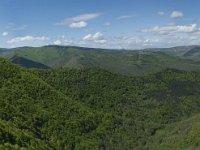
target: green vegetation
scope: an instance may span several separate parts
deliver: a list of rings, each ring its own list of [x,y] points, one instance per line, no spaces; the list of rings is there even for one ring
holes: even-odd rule
[[[181,46],[179,47],[168,48],[162,49],[157,49],[157,51],[162,51],[167,54],[178,57],[183,59],[187,59],[199,62],[200,60],[200,46]]]
[[[22,57],[16,56],[13,57],[9,60],[13,63],[21,65],[22,67],[29,68],[33,68],[44,69],[48,69],[49,67],[40,63],[32,61]]]
[[[56,46],[47,46],[43,47],[33,48],[31,47],[17,48],[9,50],[0,55],[5,57],[10,58],[16,55],[33,61],[39,62],[43,64],[54,68],[59,67],[81,68],[85,68],[98,67],[110,71],[114,73],[119,73],[125,75],[145,75],[150,73],[154,73],[170,68],[189,71],[200,70],[200,62],[195,62],[191,60],[182,59],[178,57],[173,56],[163,53],[162,49],[157,51],[151,50],[136,51],[120,50],[111,50],[97,49],[76,47]]]
[[[181,149],[194,150],[198,150],[200,147],[200,123],[200,116],[199,114],[195,116],[185,120],[181,121],[177,123],[172,124],[163,129],[158,130],[153,138],[152,142],[155,143],[154,146],[149,145],[151,148],[152,149],[158,150],[163,149]]]
[[[82,148],[91,149],[102,145],[98,145],[102,139],[101,136],[107,132],[111,132],[105,126],[112,127],[111,116],[103,113],[92,110],[79,103],[72,100],[68,97],[57,91],[36,76],[17,66],[11,64],[4,60],[0,60],[0,65],[0,116],[0,149],[17,149],[21,148],[28,149],[78,149]],[[100,136],[93,136],[98,135]]]
[[[130,77],[112,73],[99,68],[75,69],[68,69],[66,68],[41,70],[37,69],[29,70],[13,64],[4,59],[0,59],[0,149],[8,149],[49,150],[80,149],[139,149],[200,149],[199,134],[200,126],[200,73],[194,72],[179,71],[174,69],[167,69],[158,73],[142,77]]]

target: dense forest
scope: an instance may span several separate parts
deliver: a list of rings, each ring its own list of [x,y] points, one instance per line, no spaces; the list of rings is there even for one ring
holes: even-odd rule
[[[150,149],[154,150],[167,149],[200,149],[200,72],[181,71],[176,69],[166,69],[157,73],[144,76],[126,76],[109,72],[100,68],[71,69],[67,68],[47,69],[26,69],[14,64],[9,61],[4,59],[0,59],[0,149],[29,150],[68,150],[78,149],[87,150],[104,149],[108,150],[113,149],[119,150],[124,149]]]

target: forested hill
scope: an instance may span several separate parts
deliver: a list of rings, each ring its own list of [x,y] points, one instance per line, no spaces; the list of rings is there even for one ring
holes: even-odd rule
[[[199,135],[200,123],[199,119],[200,111],[200,73],[194,72],[179,71],[174,69],[167,69],[158,73],[142,77],[129,77],[109,72],[99,68],[77,69],[55,69],[39,70],[35,69],[31,70],[23,68],[4,59],[0,59],[0,149],[6,149],[49,150],[80,149],[120,149],[153,149],[200,149]]]
[[[10,61],[13,63],[21,65],[22,67],[29,68],[33,68],[44,69],[48,69],[49,67],[40,63],[32,61],[33,60],[29,60],[25,58],[17,56],[12,56],[14,57],[10,58]]]
[[[131,51],[125,50],[117,50],[99,49],[78,47],[64,46],[45,46],[43,47],[26,47],[10,49],[1,53],[0,52],[0,57],[12,58],[12,57],[17,55],[19,57],[37,62],[53,68],[62,67],[79,68],[84,68],[99,67],[108,71],[125,75],[145,75],[162,71],[168,68],[171,68],[188,71],[200,70],[200,61],[193,61],[193,57],[189,60],[181,58],[187,58],[177,55],[182,53],[183,47],[178,50],[174,48],[165,50],[166,49],[138,50],[129,50]],[[195,58],[199,56],[196,53],[191,56],[195,55]]]

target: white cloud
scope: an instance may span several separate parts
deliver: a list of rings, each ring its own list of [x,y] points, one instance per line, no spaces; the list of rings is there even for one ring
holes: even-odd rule
[[[159,40],[157,39],[152,39],[140,37],[135,36],[131,37],[121,36],[122,37],[118,37],[112,38],[114,39],[110,41],[116,41],[114,42],[118,44],[122,46],[120,47],[128,48],[132,47],[133,48],[142,48],[155,45],[155,44],[159,43]]]
[[[160,26],[156,26],[152,28],[143,30],[143,32],[149,32],[150,34],[145,34],[146,37],[150,37],[151,41],[154,38],[160,39],[158,43],[152,43],[152,46],[149,47],[171,47],[175,46],[192,45],[199,45],[200,41],[200,30],[197,24],[181,25],[171,24],[167,24],[169,25],[158,27]],[[154,34],[155,32],[157,34]],[[153,34],[151,34],[152,32]]]
[[[70,24],[69,27],[72,28],[78,28],[79,29],[87,27],[87,23],[85,21],[81,21],[79,22],[75,22]]]
[[[2,36],[6,36],[10,33],[7,32],[4,32],[3,31]]]
[[[6,27],[7,30],[18,31],[24,30],[29,26],[25,25],[17,26],[17,25],[13,23],[9,23]]]
[[[68,25],[73,23],[84,22],[94,19],[100,16],[102,14],[100,13],[89,13],[87,14],[81,14],[81,15],[69,18],[66,19],[58,23],[55,24],[57,25]]]
[[[89,34],[85,36],[84,35],[83,40],[91,40],[93,36],[92,34]]]
[[[184,33],[179,33],[161,36],[156,34],[150,34],[146,33],[145,35],[131,36],[122,36],[124,35],[111,37],[106,37],[107,41],[106,45],[104,47],[109,48],[132,49],[130,50],[136,49],[150,48],[169,47],[177,46],[190,45],[199,45],[200,41],[200,32],[188,32]]]
[[[63,46],[64,45],[73,45],[74,44],[73,40],[65,39],[62,41]]]
[[[143,46],[151,46],[159,42],[159,40],[155,39],[146,39],[144,40],[143,41]]]
[[[25,36],[23,37],[17,37],[12,39],[6,42],[9,44],[15,44],[23,42],[27,42],[40,41],[45,41],[50,39],[44,36],[39,37],[29,36]]]
[[[167,47],[177,46],[190,45],[199,45],[200,41],[200,36],[196,35],[197,36],[193,35],[195,36],[190,35],[190,36],[179,35],[175,35],[173,36],[167,36],[163,38],[162,39],[162,45],[165,45]]]
[[[74,43],[75,44],[73,40],[68,38],[63,35],[61,36],[60,36],[54,39],[51,43],[51,44],[58,45],[74,45],[75,47]]]
[[[185,15],[180,11],[174,11],[172,12],[170,17],[172,18],[176,18],[183,17]]]
[[[61,45],[62,44],[61,40],[57,40],[52,43],[56,45]]]
[[[86,21],[94,19],[100,16],[102,14],[98,13],[91,13],[89,14],[84,14],[71,18],[71,20],[75,22],[82,21]]]
[[[107,26],[111,26],[111,23],[109,22],[107,22],[103,25]]]
[[[23,25],[23,26],[16,27],[11,30],[17,31],[24,30],[28,27],[27,25]]]
[[[164,16],[166,14],[162,11],[159,11],[158,14],[160,16]]]
[[[189,25],[170,25],[161,27],[157,26],[154,27],[149,29],[144,29],[143,32],[152,32],[161,34],[165,34],[178,33],[190,33],[199,31],[199,30],[197,26],[197,24],[191,24]]]
[[[101,44],[105,44],[107,42],[104,37],[102,33],[98,32],[94,34],[89,34],[84,37],[83,38],[84,41],[89,41]]]
[[[122,15],[124,16],[119,16],[118,19],[120,19],[120,20],[132,18],[132,16],[128,15]]]

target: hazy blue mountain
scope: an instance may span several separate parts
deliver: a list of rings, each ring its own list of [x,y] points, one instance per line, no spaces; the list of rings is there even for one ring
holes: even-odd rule
[[[156,50],[161,51],[165,53],[173,56],[177,56],[181,58],[194,60],[195,61],[200,61],[200,46],[179,46],[181,47],[177,47],[162,49],[158,49]]]

